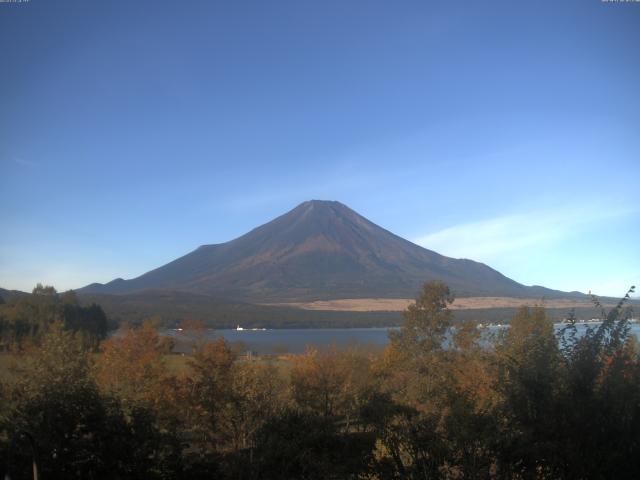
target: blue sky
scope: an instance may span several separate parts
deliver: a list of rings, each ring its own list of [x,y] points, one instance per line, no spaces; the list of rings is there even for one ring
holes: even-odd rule
[[[115,1],[104,2],[32,0],[26,3],[0,3],[0,287],[29,290],[40,281],[64,290],[119,277],[132,278],[204,244],[228,241],[309,199],[337,199],[390,231],[441,253],[484,262],[522,283],[620,296],[630,284],[640,285],[640,206],[637,199],[640,176],[640,3],[604,3],[597,0],[516,2],[260,1]]]

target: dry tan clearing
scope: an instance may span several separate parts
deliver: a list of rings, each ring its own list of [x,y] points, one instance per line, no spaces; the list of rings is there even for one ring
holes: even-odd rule
[[[322,301],[304,302],[280,303],[270,305],[287,306],[310,310],[347,311],[358,311],[362,312],[379,311],[403,311],[414,299],[365,298],[363,299],[342,299]],[[590,307],[594,305],[588,300],[573,300],[565,299],[545,300],[530,298],[490,297],[468,297],[456,299],[450,308],[459,310],[472,309],[515,308],[525,305],[532,306],[542,306],[548,308],[557,308]]]

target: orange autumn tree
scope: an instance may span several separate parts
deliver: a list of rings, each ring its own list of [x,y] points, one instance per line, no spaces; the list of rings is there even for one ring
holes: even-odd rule
[[[367,394],[371,379],[371,360],[367,354],[354,348],[342,351],[335,346],[325,350],[309,349],[305,354],[294,358],[291,373],[291,386],[292,396],[297,405],[303,409],[311,411],[326,417],[332,417],[342,420],[347,431],[353,421],[357,419],[358,413],[364,398]]]
[[[191,373],[185,381],[185,387],[189,398],[188,421],[192,446],[200,455],[204,456],[224,447],[228,436],[227,429],[227,422],[228,414],[233,398],[232,384],[233,378],[232,368],[237,358],[222,338],[201,345],[195,352],[189,363]]]
[[[96,379],[101,389],[116,396],[126,405],[131,406],[141,404],[157,407],[167,394],[167,383],[171,380],[167,373],[164,356],[168,348],[165,341],[159,336],[157,331],[150,323],[146,322],[140,328],[126,328],[123,333],[112,337],[103,343],[101,349],[102,354],[98,356],[96,363]]]

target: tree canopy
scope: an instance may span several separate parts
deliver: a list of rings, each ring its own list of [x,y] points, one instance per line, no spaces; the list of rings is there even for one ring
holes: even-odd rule
[[[158,332],[150,321],[136,328],[124,328],[94,348],[83,322],[92,315],[100,318],[99,307],[79,307],[72,293],[58,294],[53,288],[38,286],[26,301],[13,301],[3,306],[4,320],[23,318],[27,327],[22,338],[7,336],[20,346],[0,355],[7,367],[0,377],[0,456],[7,459],[12,479],[29,478],[31,455],[26,439],[33,438],[43,478],[386,479],[631,479],[640,478],[640,349],[629,329],[628,293],[612,311],[602,311],[602,322],[583,330],[572,317],[559,331],[542,307],[522,307],[501,334],[491,337],[472,322],[453,323],[451,291],[442,282],[428,282],[405,314],[405,323],[381,353],[360,348],[309,350],[303,355],[269,358],[239,357],[224,339],[198,343],[194,352],[184,357],[172,353],[173,343]]]

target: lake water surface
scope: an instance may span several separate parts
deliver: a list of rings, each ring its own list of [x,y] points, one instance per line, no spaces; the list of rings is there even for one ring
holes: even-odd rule
[[[335,345],[338,349],[357,345],[366,348],[383,348],[389,341],[388,332],[399,328],[391,327],[389,328],[339,328],[317,329],[283,329],[249,330],[224,329],[218,330],[206,330],[199,334],[189,332],[173,330],[166,330],[165,334],[174,338],[177,344],[176,351],[190,352],[193,344],[199,340],[211,340],[222,337],[242,350],[249,350],[257,354],[292,353],[303,353],[308,347],[325,348]],[[507,327],[501,326],[491,326],[482,329],[484,335],[490,336]],[[640,338],[640,324],[634,322],[631,326],[631,332]],[[594,327],[598,324],[578,324],[578,333],[584,333],[589,326]],[[555,325],[556,331],[565,325],[559,323]]]

